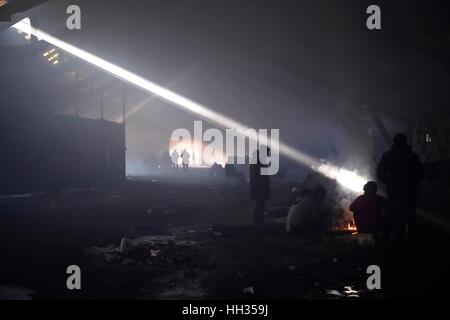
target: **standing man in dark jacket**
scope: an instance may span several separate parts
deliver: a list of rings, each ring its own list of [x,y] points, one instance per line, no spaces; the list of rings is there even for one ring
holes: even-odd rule
[[[264,221],[265,201],[271,199],[271,193],[269,175],[261,175],[261,168],[269,166],[266,164],[262,164],[260,160],[260,151],[267,152],[268,157],[270,154],[270,149],[268,148],[264,150],[260,150],[256,151],[253,156],[255,160],[251,162],[254,162],[249,166],[250,184],[250,199],[255,202],[254,209],[254,221],[255,225],[263,225]]]
[[[378,179],[385,184],[390,208],[393,232],[396,240],[403,240],[405,233],[405,225],[408,225],[410,239],[414,241],[418,246],[419,238],[419,233],[415,211],[416,207],[416,193],[418,188],[424,177],[424,171],[418,155],[412,152],[411,148],[407,143],[407,138],[405,134],[400,133],[395,136],[393,148],[384,154],[378,166],[377,173]]]

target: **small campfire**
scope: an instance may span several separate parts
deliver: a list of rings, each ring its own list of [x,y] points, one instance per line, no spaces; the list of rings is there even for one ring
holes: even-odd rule
[[[339,233],[344,233],[348,234],[349,233],[353,234],[357,234],[357,228],[355,223],[354,220],[342,220],[335,223],[333,230]]]
[[[331,230],[332,230],[338,233],[353,234],[357,234],[357,229],[356,224],[354,220],[353,213],[349,210],[350,200],[349,198],[344,198],[335,206],[333,211],[332,218],[332,226]]]
[[[353,221],[347,223],[347,226],[345,230],[347,231],[351,231],[353,235],[354,234],[357,234],[357,228],[354,220],[351,220]]]

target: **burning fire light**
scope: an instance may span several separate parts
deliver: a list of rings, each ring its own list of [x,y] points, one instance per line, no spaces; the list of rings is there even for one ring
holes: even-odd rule
[[[67,52],[126,82],[164,100],[176,106],[199,116],[225,128],[234,128],[237,132],[242,134],[253,141],[258,141],[258,135],[246,132],[247,126],[233,119],[212,110],[172,91],[148,80],[125,69],[57,38],[47,33],[32,26],[29,18],[25,18],[11,27],[17,30],[35,36],[39,40],[43,40],[62,50]],[[339,184],[354,192],[361,192],[363,185],[367,180],[360,176],[356,173],[345,169],[339,168],[329,163],[325,165],[316,159],[297,150],[281,142],[271,146],[273,153],[276,148],[282,154],[297,162],[307,166],[332,179],[336,179]],[[57,49],[53,49],[48,52],[52,53]]]
[[[352,234],[357,234],[357,229],[356,225],[354,221],[351,222],[350,221],[347,225],[347,229],[345,230],[352,231],[353,231]]]

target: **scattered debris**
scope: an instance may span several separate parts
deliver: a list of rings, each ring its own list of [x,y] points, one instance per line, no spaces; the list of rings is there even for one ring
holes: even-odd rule
[[[332,289],[328,289],[326,290],[328,295],[339,296],[339,297],[343,296],[342,293],[341,293],[337,290]]]
[[[158,235],[156,236],[145,236],[131,240],[127,238],[122,238],[119,247],[115,247],[110,245],[106,247],[94,247],[87,251],[104,261],[104,262],[116,264],[131,265],[139,264],[144,265],[149,265],[162,267],[177,266],[208,269],[215,268],[217,264],[215,260],[209,255],[203,253],[196,242],[188,239],[177,239],[173,236],[168,236]]]
[[[338,291],[340,290],[328,289],[326,294],[337,297],[352,298],[358,298],[360,297],[359,292],[360,291],[354,290],[352,286],[345,286],[343,292]]]
[[[150,251],[151,257],[157,257],[161,251],[159,250],[155,250],[151,249]]]
[[[119,251],[122,252],[126,252],[130,251],[133,246],[131,242],[128,238],[122,238],[120,244]]]
[[[54,201],[53,200],[50,204],[49,208],[52,212],[53,211],[56,209],[56,202]]]
[[[102,264],[111,264],[124,269],[136,268],[149,274],[147,285],[154,287],[147,287],[151,292],[140,291],[144,298],[160,299],[175,298],[192,298],[213,296],[218,292],[222,292],[224,283],[227,291],[232,294],[240,293],[249,297],[255,295],[255,284],[253,277],[250,283],[248,278],[254,265],[253,251],[246,251],[246,259],[242,260],[235,254],[236,244],[241,243],[245,236],[238,239],[223,235],[228,231],[223,231],[216,226],[204,225],[174,226],[168,229],[167,233],[143,236],[136,238],[122,238],[120,246],[111,245],[100,248],[95,248],[91,251]],[[296,287],[285,295],[291,297],[303,296],[312,299],[357,299],[361,296],[366,296],[365,290],[359,291],[347,283],[335,282],[335,278],[330,278],[331,270],[339,266],[345,274],[352,274],[357,268],[347,268],[345,264],[333,265],[338,262],[338,257],[298,257],[298,244],[311,245],[307,240],[302,239],[293,243],[287,242],[282,251],[274,251],[270,240],[264,243],[259,242],[259,236],[255,234],[253,238],[255,246],[266,252],[276,253],[277,259],[270,259],[271,270],[285,281],[291,282],[294,273],[304,285],[301,290]],[[316,266],[320,266],[324,281],[305,281],[306,279],[317,276]],[[216,250],[218,244],[222,248],[220,252]],[[227,250],[226,256],[223,255],[223,249]],[[326,286],[337,288],[327,290]],[[321,263],[327,259],[329,263]],[[335,241],[338,245],[343,242]],[[246,244],[244,248],[251,248]],[[263,239],[268,239],[266,234]]]
[[[34,291],[29,289],[17,286],[0,286],[0,300],[32,300],[32,296],[34,293]]]
[[[108,195],[109,198],[114,199],[118,199],[122,197],[121,193],[119,192],[121,191],[112,191],[114,192],[110,192]]]
[[[175,210],[168,208],[165,206],[158,206],[156,207],[147,209],[146,214],[150,215],[155,214],[171,214],[175,213]]]
[[[33,194],[29,193],[25,194],[21,194],[7,195],[0,196],[0,200],[5,199],[15,199],[28,198],[33,196]]]
[[[254,295],[255,293],[254,289],[251,285],[250,287],[243,288],[243,294],[245,294]]]
[[[158,298],[163,299],[198,299],[202,298],[205,294],[205,290],[196,282],[192,281],[188,281],[187,283],[179,284],[169,288],[163,292],[158,294]]]
[[[372,234],[369,234],[359,233],[355,236],[357,237],[358,244],[362,246],[374,246],[375,244],[375,240]]]
[[[360,297],[359,292],[359,291],[353,289],[352,286],[345,286],[344,289],[344,293],[348,296],[346,297],[358,298]]]
[[[136,264],[136,260],[128,258],[126,260],[125,258],[122,262],[122,264],[127,265],[132,265]]]

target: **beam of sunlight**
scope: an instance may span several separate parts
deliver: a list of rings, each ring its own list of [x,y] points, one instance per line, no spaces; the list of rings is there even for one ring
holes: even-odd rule
[[[43,31],[31,26],[29,19],[24,19],[11,27],[21,31],[33,35],[39,39],[47,42],[85,61],[123,81],[142,89],[159,98],[179,108],[183,109],[224,128],[234,128],[239,133],[243,134],[254,141],[258,141],[258,135],[254,132],[245,130],[249,127],[229,117],[217,112],[148,80],[125,69],[88,52],[59,39]],[[280,153],[293,160],[307,166],[332,179],[336,179],[341,185],[354,192],[360,192],[366,179],[350,171],[335,166],[331,164],[327,164],[326,169],[320,161],[293,148],[281,142],[280,141],[279,146]]]
[[[128,109],[125,116],[126,120],[128,118],[139,111],[148,104],[157,99],[157,97],[152,95],[148,97],[139,103]],[[184,80],[189,77],[192,73],[197,67],[192,67],[186,72],[177,77],[176,79],[169,83],[166,87],[170,89],[181,81]],[[123,115],[116,117],[115,122],[119,122],[123,119]]]

